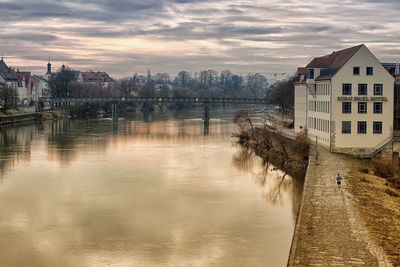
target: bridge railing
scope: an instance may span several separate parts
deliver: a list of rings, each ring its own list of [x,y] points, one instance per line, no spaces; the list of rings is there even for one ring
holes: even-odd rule
[[[268,104],[267,99],[245,98],[230,98],[196,97],[110,97],[100,98],[96,97],[90,98],[67,98],[63,97],[59,98],[44,97],[40,97],[37,101],[44,103],[79,103],[102,102],[104,103],[109,102],[116,102],[139,103],[143,103],[147,102],[156,103],[177,103],[181,102],[186,103],[216,103],[247,104]]]

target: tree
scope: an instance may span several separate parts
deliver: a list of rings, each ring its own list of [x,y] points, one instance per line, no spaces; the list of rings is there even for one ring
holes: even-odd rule
[[[154,80],[150,70],[150,68],[147,73],[146,81],[146,85],[149,87],[154,87]]]
[[[252,111],[249,109],[241,109],[234,113],[234,115],[233,122],[237,124],[240,129],[240,134],[244,136],[249,137],[253,130],[254,129],[251,118],[252,114]]]
[[[218,76],[218,72],[215,70],[209,69],[207,72],[207,82],[208,80],[207,84],[209,88],[210,87],[215,83],[217,82]]]
[[[284,112],[288,112],[293,110],[294,108],[294,85],[296,81],[297,76],[293,76],[285,80],[281,81],[280,81],[274,84],[270,87],[270,90],[268,99],[271,104],[279,105],[282,111]]]
[[[206,71],[202,71],[199,73],[199,77],[200,83],[201,83],[205,85],[207,84],[207,82],[208,72]]]
[[[190,78],[190,73],[189,73],[186,71],[180,71],[177,76],[178,82],[181,87],[185,87],[188,86]]]
[[[171,78],[169,74],[167,73],[157,73],[154,77],[155,83],[158,84],[163,84],[163,85],[171,83]]]
[[[258,98],[265,96],[268,84],[267,81],[266,77],[258,73],[254,74],[248,74],[247,76],[246,89],[249,95],[249,97]]]
[[[127,97],[125,96],[130,96],[135,94],[136,91],[137,93],[137,85],[136,83],[137,75],[130,78],[125,78],[120,80],[118,84],[119,84],[121,95]]]
[[[67,97],[72,96],[71,88],[72,88],[71,84],[75,82],[76,82],[78,72],[73,70],[68,67],[63,67],[56,73],[50,77],[49,82],[49,86],[52,98],[53,97]]]
[[[16,91],[17,90],[13,88],[8,86],[1,86],[0,89],[0,108],[4,111],[11,109],[16,107],[18,100],[18,96]]]
[[[154,86],[153,86],[146,84],[146,85],[139,87],[138,92],[138,96],[141,97],[154,97],[156,96],[156,92],[155,91]]]

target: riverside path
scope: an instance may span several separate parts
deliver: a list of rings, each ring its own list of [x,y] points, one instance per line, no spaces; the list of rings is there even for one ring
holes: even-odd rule
[[[288,266],[379,266],[392,266],[380,248],[372,242],[363,223],[352,204],[352,197],[347,189],[346,178],[340,190],[336,183],[336,177],[338,173],[344,178],[352,166],[352,161],[342,155],[330,153],[325,149],[318,148],[318,162],[316,156],[315,146],[312,145],[309,165],[305,181],[303,196],[296,225]]]

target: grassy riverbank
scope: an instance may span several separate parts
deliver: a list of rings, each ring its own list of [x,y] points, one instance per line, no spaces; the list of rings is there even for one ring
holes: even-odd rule
[[[381,246],[391,261],[395,266],[400,266],[400,191],[389,184],[386,179],[375,175],[374,167],[367,163],[355,161],[357,168],[351,170],[345,179],[348,184],[348,189],[355,199],[354,204],[366,225],[371,237],[375,243]]]

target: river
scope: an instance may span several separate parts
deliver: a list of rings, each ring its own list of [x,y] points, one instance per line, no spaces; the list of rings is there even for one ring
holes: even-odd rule
[[[0,266],[269,266],[273,267],[286,266],[301,192],[301,184],[269,164],[265,164],[257,157],[232,143],[231,134],[237,130],[232,121],[234,109],[212,109],[209,135],[204,135],[200,108],[176,112],[157,112],[144,115],[138,112],[116,123],[109,119],[50,121],[8,127],[0,129]]]

